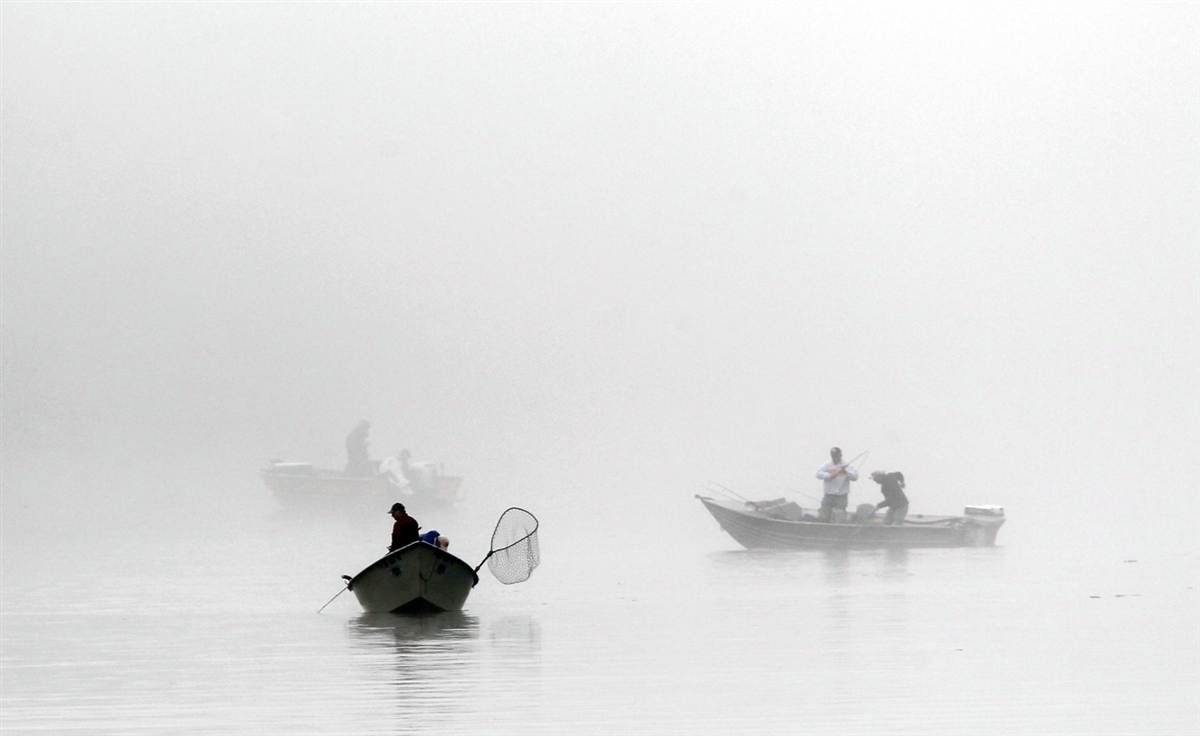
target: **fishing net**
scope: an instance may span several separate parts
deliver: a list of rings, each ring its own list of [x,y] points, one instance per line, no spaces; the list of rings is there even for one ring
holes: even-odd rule
[[[513,507],[506,510],[499,519],[494,531],[487,563],[490,571],[502,584],[513,584],[527,580],[540,562],[539,548],[537,535],[538,521],[530,512],[520,508]]]

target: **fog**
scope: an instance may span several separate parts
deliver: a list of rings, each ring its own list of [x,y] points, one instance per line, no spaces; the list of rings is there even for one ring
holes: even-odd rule
[[[1196,733],[1197,475],[1200,275],[1200,9],[1196,4],[820,4],[0,3],[0,729],[7,733],[395,733],[412,724],[444,733],[775,733],[1008,734]],[[456,511],[417,515],[472,566],[484,557],[498,512],[516,504],[538,515],[542,566],[521,586],[481,580],[461,613],[418,618],[364,615],[336,576],[368,566],[391,540],[382,502],[298,514],[271,495],[258,474],[272,457],[341,468],[347,432],[367,418],[375,459],[406,448],[465,480]],[[869,470],[902,470],[914,513],[959,513],[965,504],[1001,504],[1008,514],[996,548],[742,551],[692,497],[717,482],[749,498],[786,497],[811,506],[820,486],[813,474],[835,444]],[[849,502],[878,501],[878,487],[863,478]]]
[[[1099,537],[1167,535],[1170,549],[1196,554],[1181,534],[1199,508],[1188,480],[1196,471],[1200,212],[1200,14],[1189,3],[1063,7],[623,5],[197,4],[8,4],[2,13],[2,466],[4,540],[82,511],[114,527],[243,499],[271,502],[256,473],[271,456],[340,466],[345,433],[366,417],[376,457],[406,447],[461,474],[480,514],[517,502],[635,514],[646,507],[702,517],[691,495],[712,479],[751,494],[815,493],[813,471],[833,444],[908,476],[914,509],[951,512],[971,501],[1005,505],[1013,526],[1065,524]]]

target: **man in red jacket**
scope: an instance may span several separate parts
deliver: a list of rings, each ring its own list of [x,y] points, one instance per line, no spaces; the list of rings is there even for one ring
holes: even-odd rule
[[[419,540],[419,525],[417,521],[406,513],[405,506],[401,503],[394,503],[389,512],[396,521],[393,527],[391,544],[387,550],[392,551]]]

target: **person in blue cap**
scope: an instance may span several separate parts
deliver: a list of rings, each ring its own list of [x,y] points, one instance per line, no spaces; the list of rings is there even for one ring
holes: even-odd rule
[[[431,530],[420,535],[421,541],[438,547],[443,550],[448,548],[449,543],[449,539],[436,530]]]

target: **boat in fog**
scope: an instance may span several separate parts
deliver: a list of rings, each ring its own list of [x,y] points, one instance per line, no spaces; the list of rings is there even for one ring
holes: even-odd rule
[[[398,498],[403,498],[406,504],[422,511],[445,509],[454,505],[462,499],[462,477],[438,473],[432,478],[432,482],[416,490],[411,484],[397,484],[386,474],[352,475],[340,470],[316,467],[310,463],[273,460],[259,472],[264,482],[282,506],[289,508],[363,507],[370,508],[385,506]]]
[[[445,550],[423,541],[416,541],[389,553],[352,577],[347,576],[347,588],[354,593],[363,609],[369,613],[404,613],[430,611],[460,611],[471,591],[478,582],[478,576],[469,564]]]
[[[852,515],[840,515],[828,522],[818,521],[815,510],[807,511],[795,503],[782,498],[760,501],[724,499],[695,495],[726,533],[747,549],[811,548],[818,547],[941,547],[992,546],[1005,519],[1003,507],[994,506],[967,506],[960,516],[909,514],[902,524],[887,526],[880,517],[873,515],[874,506],[865,503]]]
[[[490,549],[482,561],[473,568],[441,546],[424,541],[415,541],[393,550],[354,576],[344,575],[345,587],[322,607],[318,613],[346,590],[352,590],[366,613],[412,613],[458,611],[462,609],[471,591],[479,581],[477,572],[485,563],[498,582],[508,585],[525,582],[540,563],[538,536],[539,522],[533,514],[519,507],[509,507],[500,515],[492,534]]]

